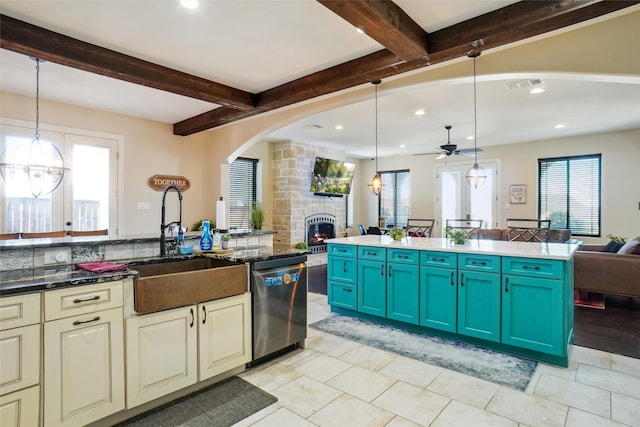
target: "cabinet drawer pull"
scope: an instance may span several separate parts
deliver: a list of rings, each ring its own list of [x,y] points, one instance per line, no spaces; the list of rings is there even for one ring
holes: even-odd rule
[[[455,282],[454,284],[454,278],[455,274],[452,270],[450,280],[451,286],[454,286]]]
[[[478,265],[485,266],[488,264],[484,261],[471,261],[471,265]]]
[[[83,299],[79,298],[73,300],[74,305],[75,304],[92,301],[96,301],[100,299],[100,296],[96,295],[95,296],[88,298]]]
[[[509,291],[509,278],[507,278],[509,277],[505,278],[505,293],[508,293]]]
[[[206,318],[207,314],[206,309],[204,305],[202,308],[203,313],[203,317],[202,324],[205,324],[206,320]]]
[[[352,291],[352,289],[350,288],[343,288],[344,293],[345,292],[347,292],[351,293]]]
[[[380,270],[381,276],[384,276],[384,264],[381,264]]]
[[[464,273],[461,273],[460,280],[460,286],[463,287],[464,287]]]
[[[411,258],[407,255],[398,255],[397,257],[400,259],[409,259]]]
[[[431,260],[434,262],[445,262],[445,259],[443,258],[432,258]]]
[[[343,264],[343,272],[345,272],[346,274],[347,270],[347,263],[346,260]]]
[[[193,327],[195,322],[195,317],[193,308],[191,308],[190,311],[191,318],[190,327]]]
[[[539,266],[533,266],[523,265],[523,269],[526,270],[533,270],[537,271],[541,269],[540,268]]]
[[[100,318],[101,317],[97,316],[92,319],[84,321],[81,321],[77,320],[73,322],[74,327],[75,326],[88,323],[95,322],[100,320]]]
[[[366,255],[371,256],[376,256],[379,255],[375,252],[367,252]]]

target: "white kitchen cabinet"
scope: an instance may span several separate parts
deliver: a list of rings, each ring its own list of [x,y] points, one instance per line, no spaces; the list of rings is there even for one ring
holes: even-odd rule
[[[249,293],[199,304],[198,308],[199,332],[199,381],[204,380],[250,362],[252,353],[251,346],[251,297]]]
[[[132,408],[197,382],[197,343],[196,306],[194,305],[126,319],[126,336],[127,396],[127,408]]]
[[[33,427],[39,425],[39,413],[40,390],[39,385],[28,388],[4,395],[0,396],[0,426],[5,427]]]
[[[124,389],[124,348],[122,294],[122,281],[103,284],[45,292],[45,315],[44,334],[44,418],[46,426],[82,426],[122,410],[125,406]]]
[[[40,334],[41,328],[40,324],[27,326],[0,331],[0,394],[4,395],[33,385],[37,385],[40,381]]]

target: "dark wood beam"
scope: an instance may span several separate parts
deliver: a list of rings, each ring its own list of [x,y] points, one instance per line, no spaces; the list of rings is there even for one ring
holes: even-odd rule
[[[230,106],[239,110],[251,110],[254,106],[252,97],[250,93],[159,65],[50,31],[5,15],[0,15],[0,47],[12,51],[78,69],[98,74],[221,105]]]
[[[406,61],[428,57],[427,34],[420,26],[392,1],[384,0],[316,0],[320,3],[357,28],[361,29],[367,35],[375,40],[388,50]]]
[[[444,62],[464,56],[477,45],[479,50],[497,47],[589,20],[640,3],[640,0],[622,1],[585,1],[565,0],[545,1],[531,0],[516,3],[506,7],[429,34],[429,59],[421,58],[406,62],[387,50],[383,50],[324,70],[268,90],[258,95],[256,109],[252,111],[236,112],[228,108],[213,110],[185,120],[174,125],[174,134],[187,135],[235,121],[311,98],[331,93],[435,64]]]

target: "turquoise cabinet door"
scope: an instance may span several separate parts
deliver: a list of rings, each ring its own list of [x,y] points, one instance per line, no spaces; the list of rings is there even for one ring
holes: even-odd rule
[[[384,317],[386,316],[386,263],[378,261],[358,260],[358,303],[357,308],[359,312]]]
[[[458,271],[458,321],[457,330],[459,334],[496,342],[500,342],[501,310],[501,286],[499,274],[471,271]]]
[[[416,265],[390,263],[388,266],[387,289],[387,318],[418,325],[419,321],[419,267]]]
[[[337,281],[328,281],[327,291],[328,293],[328,303],[335,306],[349,309],[356,310],[357,306],[357,296],[356,285]]]
[[[510,345],[565,357],[567,347],[564,339],[567,326],[564,321],[563,309],[565,303],[563,290],[564,286],[562,281],[512,275],[504,275],[502,281],[502,322],[503,326],[502,335],[502,342]]]
[[[452,269],[425,267],[420,267],[419,316],[419,324],[436,329],[454,333],[456,332],[457,303],[457,277],[456,270]]]

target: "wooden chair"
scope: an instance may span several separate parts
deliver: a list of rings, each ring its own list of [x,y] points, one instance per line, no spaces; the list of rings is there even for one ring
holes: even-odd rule
[[[431,237],[432,232],[435,219],[415,219],[411,218],[407,220],[406,235],[410,237],[422,237],[426,238]]]
[[[551,220],[527,219],[507,219],[507,240],[512,241],[539,242],[546,242]]]
[[[0,234],[0,240],[4,240],[19,239],[20,237],[20,233],[2,233],[4,234]]]
[[[466,233],[468,239],[474,238],[479,239],[480,237],[480,231],[482,227],[483,220],[465,219],[447,219],[445,223],[445,231],[453,232],[458,231],[462,231]]]
[[[95,236],[108,235],[108,229],[102,229],[100,230],[84,230],[86,231],[72,230],[70,232],[70,236]]]
[[[62,230],[61,231],[43,232],[21,233],[21,235],[22,239],[43,238],[48,238],[65,237],[66,235],[66,231]]]

